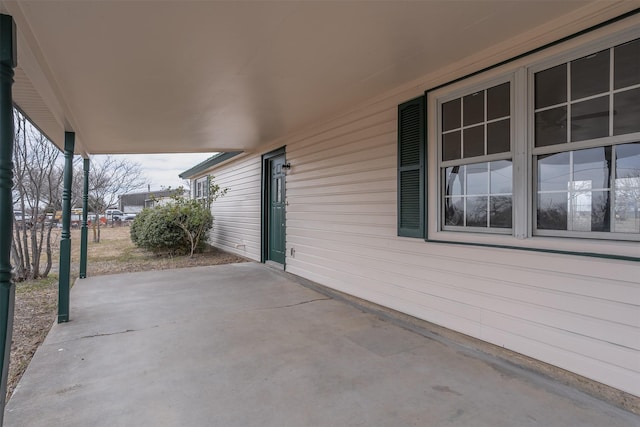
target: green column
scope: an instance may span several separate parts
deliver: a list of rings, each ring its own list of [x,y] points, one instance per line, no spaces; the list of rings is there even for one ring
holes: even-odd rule
[[[83,206],[81,236],[80,263],[80,271],[79,276],[81,279],[86,278],[87,266],[88,236],[88,229],[87,225],[88,213],[88,202],[89,180],[90,159],[84,159],[83,164],[84,179],[83,192]]]
[[[0,347],[1,366],[0,395],[0,426],[3,420],[12,335],[15,294],[15,287],[11,279],[11,253],[13,225],[13,203],[12,196],[13,166],[12,160],[14,131],[12,89],[14,70],[17,64],[16,57],[17,53],[15,31],[15,24],[11,16],[5,15],[0,15]]]
[[[71,248],[71,195],[73,164],[73,157],[75,141],[75,132],[65,132],[65,136],[64,153],[65,161],[63,181],[62,206],[62,229],[60,245],[59,291],[58,312],[58,323],[69,322],[70,276]]]

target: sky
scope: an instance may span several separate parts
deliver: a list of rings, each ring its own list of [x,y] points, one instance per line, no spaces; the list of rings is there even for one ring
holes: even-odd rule
[[[130,161],[138,163],[142,166],[143,174],[146,176],[152,191],[168,187],[175,188],[182,186],[187,187],[186,182],[178,177],[178,175],[210,157],[216,153],[182,153],[180,154],[159,154],[115,155],[112,157],[121,158],[125,158]],[[147,191],[145,189],[140,191]]]

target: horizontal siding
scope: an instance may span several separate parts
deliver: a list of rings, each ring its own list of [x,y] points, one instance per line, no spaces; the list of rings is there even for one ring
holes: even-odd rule
[[[640,396],[640,265],[636,262],[516,250],[435,243],[397,236],[397,146],[397,105],[420,94],[415,88],[379,97],[376,101],[278,142],[286,147],[286,157],[293,167],[286,177],[287,210],[286,217],[287,271],[327,286],[515,351]],[[239,160],[215,170],[218,182],[231,191],[214,205],[215,224],[212,236],[215,244],[257,260],[260,256],[260,154],[245,160]],[[245,252],[239,253],[238,242],[246,244]]]
[[[287,178],[287,254],[295,247],[295,256],[287,258],[287,271],[322,284],[544,361],[640,396],[640,267],[638,263],[533,252],[439,244],[397,237],[396,126],[397,104],[409,98],[391,98],[384,106],[380,103],[359,110],[360,119],[352,115],[286,141],[287,159],[294,166]]]
[[[259,157],[247,158],[238,161],[224,166],[214,171],[214,182],[229,190],[226,195],[213,202],[212,211],[214,218],[214,226],[210,234],[210,240],[211,244],[224,250],[255,260],[260,261],[261,253],[261,240],[260,236],[261,224],[261,192],[260,183],[261,165]]]

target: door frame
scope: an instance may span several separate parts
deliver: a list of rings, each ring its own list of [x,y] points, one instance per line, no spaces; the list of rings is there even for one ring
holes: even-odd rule
[[[282,155],[285,155],[285,163],[286,161],[286,146],[282,147],[262,155],[261,164],[262,171],[261,172],[261,257],[260,262],[265,263],[268,259],[269,242],[268,238],[269,228],[269,211],[270,169],[270,162],[272,158]],[[285,180],[285,225],[283,228],[283,232],[286,237],[286,178]],[[283,267],[286,267],[286,246]]]

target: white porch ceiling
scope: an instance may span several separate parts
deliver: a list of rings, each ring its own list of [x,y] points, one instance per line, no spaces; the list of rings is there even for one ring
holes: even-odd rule
[[[19,33],[19,66],[14,87],[14,100],[59,146],[63,144],[63,130],[75,131],[79,143],[76,151],[82,154],[192,152],[250,150],[379,94],[585,6],[590,1],[526,0],[500,1],[347,2],[301,1],[14,1],[0,0],[1,10],[15,17]]]

